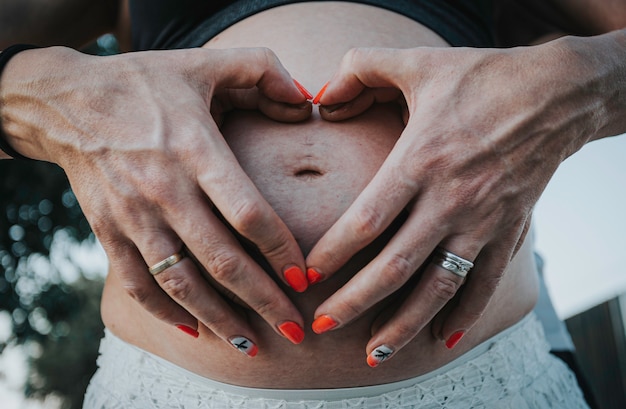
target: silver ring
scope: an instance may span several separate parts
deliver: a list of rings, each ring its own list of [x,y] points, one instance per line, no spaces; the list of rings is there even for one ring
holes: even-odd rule
[[[154,276],[155,276],[169,268],[173,266],[182,260],[184,256],[182,252],[178,252],[153,265],[153,266],[149,267],[149,272]]]
[[[448,251],[438,246],[434,251],[433,256],[432,263],[460,277],[465,278],[468,273],[473,267],[474,263]]]

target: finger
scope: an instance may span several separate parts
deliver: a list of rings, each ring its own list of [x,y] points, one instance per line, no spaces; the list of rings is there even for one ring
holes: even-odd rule
[[[349,51],[343,58],[338,71],[314,99],[314,103],[318,102],[325,106],[348,102],[358,97],[365,88],[396,88],[402,90],[401,79],[409,72],[414,72],[415,68],[403,69],[405,59],[403,50],[395,49],[356,48]]]
[[[197,327],[198,319],[215,334],[227,342],[234,338],[242,336],[251,341],[254,337],[253,331],[241,316],[233,311],[219,294],[204,280],[192,258],[187,257],[181,241],[173,231],[162,228],[161,220],[154,220],[154,227],[138,231],[135,240],[149,269],[148,277],[158,284],[161,288],[174,302],[194,316],[196,323],[188,328],[189,335],[198,336]],[[159,269],[152,271],[156,267],[172,257],[176,257],[172,262]]]
[[[419,192],[419,182],[410,175],[410,166],[405,166],[406,162],[404,156],[407,152],[399,141],[371,181],[347,210],[316,244],[307,257],[306,263],[310,270],[322,279],[328,279],[355,254],[369,244],[381,234]],[[410,123],[400,137],[401,141],[405,134],[415,132]],[[418,243],[421,247],[424,243]],[[417,268],[419,264],[412,267]]]
[[[174,301],[159,286],[148,272],[143,258],[134,245],[125,241],[118,241],[114,250],[107,244],[108,240],[101,240],[107,253],[111,272],[119,277],[126,292],[146,310],[158,319],[167,323],[173,327],[183,326],[193,330],[192,334],[197,334],[198,321],[195,317]]]
[[[202,167],[197,171],[199,184],[225,219],[235,231],[256,245],[267,261],[280,278],[298,292],[306,291],[308,284],[304,271],[304,258],[298,245],[290,231],[263,197],[239,165],[232,152],[224,140],[221,138],[212,140],[211,148],[204,152],[198,162]],[[205,209],[204,214],[199,214],[195,220],[199,222],[211,216]],[[220,131],[213,125],[209,124],[216,135]],[[188,206],[184,209],[193,209],[200,206]],[[171,213],[176,213],[177,208],[172,206]],[[215,228],[217,224],[213,222],[209,227]],[[179,215],[185,219],[190,215]],[[190,231],[198,228],[191,226]],[[204,167],[211,163],[212,167]],[[204,232],[211,232],[210,228]]]
[[[346,325],[374,305],[393,294],[411,280],[424,262],[429,256],[436,243],[441,241],[442,235],[429,220],[424,220],[419,211],[413,211],[380,253],[345,285],[319,306],[315,313],[315,317],[326,316],[334,319],[337,328]]]
[[[240,48],[238,49],[210,50],[204,49],[206,60],[212,70],[207,70],[206,66],[198,68],[211,75],[217,86],[217,89],[232,88],[248,89],[256,86],[263,95],[275,101],[296,105],[305,103],[307,98],[272,51],[265,48]]]
[[[278,333],[293,341],[301,341],[304,334],[302,316],[277,284],[242,247],[221,220],[206,206],[190,206],[179,212],[173,212],[168,215],[172,224],[176,220],[175,230],[192,253],[212,278],[256,312]],[[210,309],[202,310],[196,315],[201,321],[212,320]],[[194,298],[182,304],[187,308],[198,308]],[[285,323],[293,330],[285,333]],[[306,282],[303,272],[300,271],[302,278]]]
[[[369,342],[366,349],[370,366],[376,366],[381,363],[379,354],[381,350],[385,350],[384,360],[391,358],[394,354],[412,340],[432,320],[434,316],[446,306],[464,283],[464,278],[444,267],[433,258],[434,262],[424,266],[424,272],[419,281],[407,299],[389,321],[388,321],[377,331]],[[475,245],[466,245],[462,240],[454,239],[442,243],[448,248],[454,248],[453,254],[471,254],[462,258],[474,257],[477,252]],[[458,342],[458,338],[453,338],[452,341]]]
[[[473,270],[469,273],[467,282],[457,304],[451,310],[447,316],[438,318],[433,324],[433,333],[435,337],[446,341],[447,345],[454,346],[458,341],[454,342],[455,338],[459,339],[472,328],[481,317],[498,286],[505,271],[509,264],[521,235],[525,234],[526,228],[526,223],[521,223],[519,229],[515,229],[509,237],[501,238],[486,245],[481,253]]]
[[[323,105],[319,107],[319,111],[322,118],[329,121],[340,121],[354,117],[364,112],[368,109],[375,103],[385,103],[397,100],[401,94],[398,90],[391,88],[379,88],[373,89],[365,88],[359,95],[348,102],[331,105]]]
[[[299,122],[309,118],[312,111],[312,104],[308,101],[296,105],[279,102],[273,100],[260,93],[256,87],[252,89],[229,89],[215,96],[218,100],[211,104],[212,113],[215,117],[216,113],[222,114],[233,109],[258,110],[271,119],[282,122],[291,123]],[[219,112],[215,112],[216,103],[220,107]]]

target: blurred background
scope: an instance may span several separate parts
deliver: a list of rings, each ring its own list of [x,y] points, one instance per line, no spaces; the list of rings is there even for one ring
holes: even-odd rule
[[[97,350],[103,327],[99,315],[99,300],[106,269],[106,257],[92,234],[62,171],[54,165],[0,160],[0,409],[49,408],[77,409],[81,407],[84,390],[96,367]],[[622,295],[626,294],[626,167],[626,135],[594,142],[564,162],[537,205],[534,222],[537,250],[545,260],[545,278],[558,315],[577,331],[592,335],[574,339],[595,371],[615,368],[623,386],[626,382],[624,339],[624,304]],[[112,54],[117,52],[114,37],[104,36],[89,51],[93,53]],[[614,340],[611,348],[586,343],[589,336]],[[590,323],[585,317],[599,308],[609,322],[601,325],[601,319],[594,316]],[[604,357],[588,353],[600,348],[611,364],[605,364]]]

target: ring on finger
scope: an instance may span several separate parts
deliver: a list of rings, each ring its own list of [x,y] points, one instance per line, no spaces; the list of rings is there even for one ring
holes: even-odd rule
[[[441,247],[436,247],[431,262],[436,265],[460,277],[465,278],[474,265],[474,263],[449,251],[446,250]]]
[[[181,252],[174,253],[174,254],[166,258],[150,267],[149,268],[149,272],[154,276],[159,274],[178,263],[185,257],[181,250]]]

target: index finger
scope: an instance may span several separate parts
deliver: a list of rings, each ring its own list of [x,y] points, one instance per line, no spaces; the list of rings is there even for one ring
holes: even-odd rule
[[[227,88],[246,89],[257,87],[264,96],[275,101],[290,104],[302,104],[306,102],[307,98],[273,52],[265,48],[237,48],[239,49],[203,50],[208,54],[202,59],[203,64],[197,68],[212,80],[217,88],[223,89]]]
[[[375,48],[353,48],[344,57],[337,72],[314,99],[314,103],[318,102],[323,106],[333,105],[348,102],[358,97],[365,88],[393,88],[402,89],[402,78],[409,72],[415,72],[415,67],[409,69],[403,68],[407,60],[407,50]]]
[[[419,190],[419,182],[407,172],[405,164],[408,163],[404,158],[408,150],[402,145],[403,134],[414,132],[413,127],[409,124],[400,137],[396,145],[372,180],[342,216],[317,243],[306,258],[306,264],[309,268],[309,274],[325,279],[333,274],[355,254],[369,244],[382,233],[403,210],[417,194]]]
[[[304,257],[295,239],[287,227],[267,202],[241,167],[223,137],[208,140],[209,148],[205,153],[206,156],[198,160],[199,166],[197,174],[199,184],[227,222],[241,235],[255,244],[279,277],[296,291],[301,292],[306,290],[308,282],[304,273]],[[213,134],[220,134],[214,123],[208,127]],[[203,164],[213,164],[213,166],[207,166]]]

